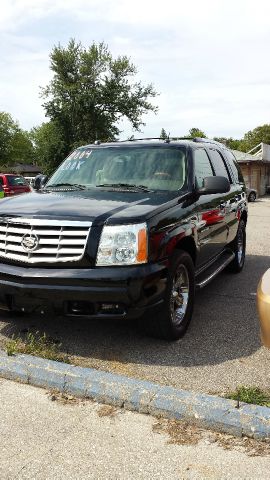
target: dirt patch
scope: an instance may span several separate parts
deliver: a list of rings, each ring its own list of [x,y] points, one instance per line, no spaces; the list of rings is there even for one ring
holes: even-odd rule
[[[97,413],[99,417],[108,417],[113,418],[119,413],[119,409],[116,408],[116,407],[109,405],[103,405],[98,408]]]
[[[48,391],[47,394],[50,400],[56,402],[57,402],[63,405],[73,405],[85,403],[85,401],[88,399],[84,398],[79,398],[64,392],[60,392],[56,390],[51,390],[53,391]]]
[[[239,438],[231,435],[210,431],[182,421],[165,419],[157,419],[153,426],[153,432],[160,434],[165,434],[169,436],[168,443],[170,444],[187,445],[196,445],[200,442],[207,444],[211,444],[215,443],[224,449],[229,450],[236,450],[244,452],[250,456],[270,456],[270,441],[259,441],[246,437]]]
[[[168,443],[172,444],[185,445],[195,445],[201,440],[202,436],[202,430],[194,426],[187,423],[174,420],[162,419],[158,419],[153,426],[153,431],[160,434],[164,433],[169,435]]]

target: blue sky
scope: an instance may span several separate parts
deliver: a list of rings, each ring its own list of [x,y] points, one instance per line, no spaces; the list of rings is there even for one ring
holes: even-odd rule
[[[127,55],[138,68],[137,79],[145,83],[152,82],[160,95],[152,102],[160,107],[157,115],[149,114],[144,117],[146,125],[138,136],[158,136],[162,127],[173,135],[185,135],[191,127],[199,127],[210,136],[224,136],[241,137],[245,132],[265,123],[270,123],[270,67],[269,56],[270,34],[269,22],[270,14],[270,3],[266,1],[235,0],[173,1],[138,0],[134,3],[121,0],[1,0],[0,35],[0,110],[7,111],[27,130],[45,120],[42,100],[39,96],[39,87],[47,85],[51,77],[49,66],[49,54],[54,44],[66,45],[72,36],[86,47],[93,42],[105,41],[114,56]],[[123,138],[133,133],[127,122],[123,121],[120,126]]]

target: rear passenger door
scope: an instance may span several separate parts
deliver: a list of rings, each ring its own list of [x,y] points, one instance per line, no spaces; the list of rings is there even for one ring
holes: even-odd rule
[[[237,212],[238,198],[238,194],[236,186],[233,179],[231,171],[229,168],[225,158],[225,153],[217,148],[211,147],[209,150],[210,158],[216,175],[225,176],[229,180],[231,188],[229,192],[222,195],[222,201],[221,203],[227,229],[227,236],[226,243],[229,243],[235,236],[237,231],[238,223]]]
[[[227,241],[227,230],[224,205],[224,194],[216,194],[212,195],[201,195],[196,202],[197,217],[197,239],[199,250],[197,261],[198,267],[199,267],[208,262],[221,252],[225,246]],[[210,160],[210,155],[205,148],[197,148],[194,152],[194,167],[196,188],[202,187],[204,178],[215,175],[212,162]]]
[[[231,176],[232,180],[232,184],[231,188],[234,194],[230,201],[231,216],[230,221],[229,241],[232,241],[235,237],[237,233],[239,219],[242,213],[246,208],[246,193],[243,176],[239,166],[233,154],[230,150],[226,150],[224,154],[226,162],[230,171]]]

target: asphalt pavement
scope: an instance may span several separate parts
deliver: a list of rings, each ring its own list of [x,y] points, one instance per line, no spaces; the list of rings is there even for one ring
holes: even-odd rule
[[[92,479],[97,480],[112,480],[141,479],[145,480],[162,479],[176,480],[203,479],[253,479],[268,480],[270,465],[270,445],[245,438],[241,439],[204,430],[179,422],[164,420],[85,400],[77,399],[69,395],[64,395],[9,381],[0,379],[0,476],[1,480],[21,480],[25,479],[46,480]]]
[[[261,346],[256,305],[256,292],[258,281],[266,269],[270,267],[269,231],[270,213],[270,198],[263,198],[249,205],[249,215],[247,233],[247,258],[244,270],[239,274],[222,273],[208,286],[197,294],[194,315],[188,332],[185,337],[174,343],[170,343],[142,336],[137,330],[135,322],[117,321],[96,321],[85,319],[54,317],[48,318],[32,315],[26,317],[10,316],[6,313],[0,313],[0,348],[4,347],[5,342],[14,335],[24,336],[27,331],[46,333],[50,337],[60,342],[62,350],[70,355],[72,363],[118,373],[141,379],[145,379],[164,385],[206,393],[224,393],[241,385],[270,389],[270,349]]]

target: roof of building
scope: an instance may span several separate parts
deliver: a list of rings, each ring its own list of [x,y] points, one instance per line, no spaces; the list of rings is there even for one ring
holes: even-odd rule
[[[43,169],[39,166],[31,164],[24,164],[18,163],[13,166],[12,165],[12,170],[18,173],[30,173],[37,174],[41,172],[42,170]]]

